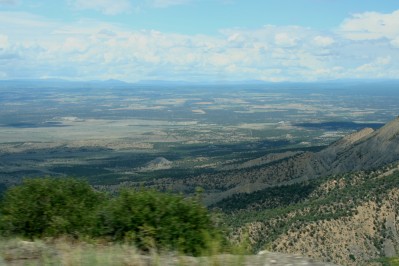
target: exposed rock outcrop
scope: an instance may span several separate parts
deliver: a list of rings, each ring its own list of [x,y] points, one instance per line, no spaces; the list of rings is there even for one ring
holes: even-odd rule
[[[144,167],[140,168],[141,171],[146,171],[163,170],[172,168],[173,163],[165,158],[163,157],[157,157],[146,164]]]

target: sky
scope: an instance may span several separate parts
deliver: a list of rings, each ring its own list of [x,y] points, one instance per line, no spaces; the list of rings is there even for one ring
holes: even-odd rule
[[[399,79],[399,2],[395,0],[181,0],[0,0],[0,79],[45,79],[52,78],[72,80],[102,80],[115,79],[131,82],[150,80],[190,81],[195,82],[263,80],[276,82],[283,81],[321,81],[341,79]]]

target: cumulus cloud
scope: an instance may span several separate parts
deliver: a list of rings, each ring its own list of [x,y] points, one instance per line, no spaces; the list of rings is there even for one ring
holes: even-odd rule
[[[379,13],[375,12],[368,12],[359,14],[355,14],[350,18],[346,20],[341,24],[340,29],[341,33],[347,38],[353,40],[373,40],[382,38],[393,39],[397,38],[399,35],[399,10],[398,10],[388,14]]]
[[[385,67],[391,63],[391,57],[389,56],[385,57],[379,57],[377,58],[372,62],[365,64],[362,65],[356,68],[356,71],[360,73],[373,73],[379,70],[381,71],[381,70],[385,69]]]
[[[193,0],[89,0],[68,0],[69,4],[73,7],[79,10],[95,10],[107,15],[115,15],[125,13],[129,13],[133,11],[138,11],[144,8],[166,8],[172,6],[180,5],[184,5],[189,3]],[[5,1],[14,1],[12,0],[2,0]]]
[[[9,12],[0,12],[0,24],[7,24],[0,36],[0,72],[2,77],[13,78],[25,78],[54,77],[72,79],[107,79],[112,78],[133,81],[144,79],[198,80],[217,80],[224,79],[235,80],[256,79],[274,81],[290,80],[301,81],[346,78],[398,77],[399,71],[399,38],[394,34],[384,33],[382,37],[352,38],[346,35],[347,31],[333,32],[315,30],[296,26],[278,26],[268,25],[255,29],[225,29],[214,35],[194,35],[167,33],[151,30],[133,30],[100,21],[90,20],[82,20],[66,24],[25,13]]]
[[[295,46],[297,42],[296,39],[290,36],[286,33],[279,33],[275,35],[274,39],[276,44],[280,46],[290,47]]]
[[[130,12],[132,8],[132,3],[128,0],[94,0],[90,1],[84,0],[69,0],[70,5],[78,9],[86,10],[89,9],[99,11],[107,15],[114,15],[122,13]]]
[[[180,5],[184,5],[190,2],[190,0],[152,0],[151,2],[152,6],[159,8],[163,8],[171,6]]]
[[[319,35],[313,38],[314,43],[316,46],[325,47],[332,45],[334,43],[334,39],[330,37],[326,36],[321,36]]]
[[[0,33],[0,49],[4,49],[8,47],[9,43],[8,38],[9,37],[5,35],[1,35]]]
[[[391,45],[397,48],[399,48],[399,37],[395,37],[397,38],[392,39],[390,42]]]

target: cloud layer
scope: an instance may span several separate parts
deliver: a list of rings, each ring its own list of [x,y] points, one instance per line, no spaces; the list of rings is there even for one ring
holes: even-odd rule
[[[133,0],[97,0],[93,1],[81,0],[68,0],[69,5],[77,9],[82,10],[91,10],[98,11],[106,15],[115,15],[125,13],[130,13],[136,10],[136,11],[146,7],[161,8],[165,8],[171,6],[186,4],[193,0]],[[0,0],[0,1],[11,2],[16,0]]]
[[[268,25],[255,29],[223,29],[216,35],[187,35],[147,30],[132,30],[119,25],[93,20],[80,20],[68,24],[27,13],[17,12],[0,12],[0,25],[8,25],[0,30],[0,79],[23,78],[107,79],[111,78],[132,81],[150,79],[202,81],[213,80],[232,80],[305,81],[350,78],[399,78],[399,10],[389,14],[371,12],[352,15],[333,30],[320,32],[314,29],[295,26],[280,26]],[[68,2],[75,8],[84,9],[93,9],[111,15],[129,11],[138,6],[127,0],[109,0],[87,1],[76,0]],[[145,2],[157,7],[186,3],[186,0],[155,0]],[[14,2],[10,0],[1,3]]]
[[[98,0],[94,1],[80,0],[70,0],[68,1],[70,5],[77,9],[86,10],[92,10],[99,11],[107,15],[114,15],[131,11],[132,7],[132,3],[128,0]]]

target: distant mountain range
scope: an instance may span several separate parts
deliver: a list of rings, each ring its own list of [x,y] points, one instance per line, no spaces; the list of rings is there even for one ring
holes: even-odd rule
[[[300,85],[309,85],[316,84],[320,85],[333,84],[345,84],[349,85],[356,84],[376,84],[380,83],[387,84],[399,84],[399,79],[350,79],[334,80],[322,81],[300,82],[283,81],[281,82],[274,82],[259,80],[221,80],[199,81],[169,80],[142,80],[135,82],[128,82],[116,79],[100,80],[71,80],[52,78],[47,79],[20,79],[0,80],[0,86],[14,86],[18,85],[31,86],[48,86],[59,87],[68,85],[68,87],[83,86],[90,86],[88,87],[97,86],[101,87],[104,86],[113,86],[122,87],[136,85],[166,86],[171,85],[214,85],[266,85],[264,84],[273,85],[293,86]]]
[[[73,81],[61,79],[17,79],[15,80],[0,80],[0,87],[11,88],[23,87],[24,88],[38,88],[42,87],[51,88],[76,88],[87,87],[91,88],[112,87],[126,87],[131,85],[131,84],[123,81],[112,79],[101,81],[94,80],[92,81]]]

